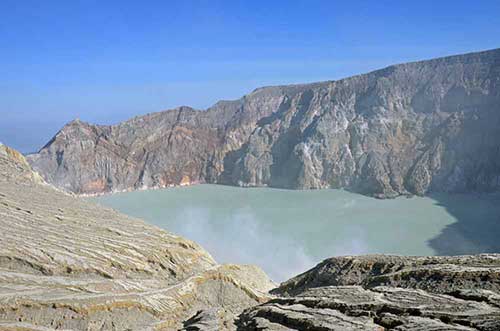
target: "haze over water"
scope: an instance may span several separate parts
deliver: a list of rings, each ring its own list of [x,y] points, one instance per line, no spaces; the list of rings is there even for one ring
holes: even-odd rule
[[[322,190],[298,191],[262,188],[243,188],[215,185],[198,185],[194,186],[114,194],[95,198],[98,202],[132,216],[138,217],[169,231],[195,241],[209,251],[219,263],[255,264],[260,266],[276,281],[282,281],[306,270],[325,258],[338,255],[381,253],[408,255],[463,254],[498,251],[497,239],[492,235],[500,232],[500,195],[439,195],[431,197],[400,198],[387,200],[380,200],[340,190]]]

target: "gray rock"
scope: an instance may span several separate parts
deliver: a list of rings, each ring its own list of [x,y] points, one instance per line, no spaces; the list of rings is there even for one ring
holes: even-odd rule
[[[278,295],[296,295],[309,288],[327,286],[359,285],[368,288],[379,286],[388,286],[421,289],[435,293],[450,293],[462,289],[475,290],[489,290],[500,294],[500,254],[482,254],[480,255],[450,256],[427,256],[423,257],[407,256],[375,255],[335,257],[325,260],[310,270],[289,280],[284,282],[276,289],[271,292]]]
[[[288,329],[293,330],[384,330],[388,329],[403,330],[497,330],[500,326],[500,308],[481,302],[464,300],[452,296],[429,293],[422,290],[386,287],[376,287],[369,290],[356,286],[328,286],[308,289],[299,295],[294,297],[274,299],[262,305],[246,309],[238,320],[238,330],[259,330],[263,329],[274,330]]]
[[[489,255],[446,257],[419,257],[373,256],[345,257],[328,259],[312,269],[284,283],[272,292],[278,297],[258,306],[246,309],[237,320],[237,330],[418,330],[486,330],[491,331],[500,329],[500,309],[499,305],[500,283],[500,254]]]
[[[208,253],[195,243],[114,211],[57,190],[45,183],[31,170],[23,155],[1,144],[0,149],[0,330],[169,330],[181,327],[181,322],[199,310],[215,307],[234,315],[246,308],[265,301],[270,297],[267,293],[274,285],[258,267],[244,265],[218,265]]]
[[[184,322],[183,325],[182,331],[225,331],[236,330],[236,327],[234,323],[235,315],[223,309],[215,309],[211,308],[213,309],[200,310],[193,316]]]
[[[269,186],[295,189],[329,188],[344,188],[365,194],[383,198],[407,194],[425,194],[431,191],[461,192],[498,190],[500,186],[500,111],[500,49],[398,65],[362,75],[320,83],[259,88],[239,100],[219,102],[204,112],[185,107],[135,118],[114,126],[93,125],[79,121],[70,122],[38,153],[28,156],[29,163],[50,183],[71,192],[87,194],[208,182],[245,186]]]

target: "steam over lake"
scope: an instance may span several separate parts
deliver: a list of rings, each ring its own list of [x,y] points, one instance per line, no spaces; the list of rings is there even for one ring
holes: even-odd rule
[[[169,231],[195,241],[209,251],[219,263],[255,264],[260,266],[276,281],[282,281],[306,270],[327,257],[352,254],[385,253],[411,255],[428,255],[467,254],[483,252],[500,252],[500,243],[497,237],[500,232],[500,194],[480,195],[451,195],[441,194],[430,197],[399,198],[390,200],[379,200],[340,190],[295,191],[264,188],[242,188],[214,185],[197,185],[195,186],[115,194],[94,198],[98,202],[132,216],[138,217]]]

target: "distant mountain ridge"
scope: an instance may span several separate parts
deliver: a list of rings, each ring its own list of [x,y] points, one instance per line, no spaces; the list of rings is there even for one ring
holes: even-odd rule
[[[381,198],[409,194],[425,194],[432,191],[462,192],[499,190],[500,186],[500,49],[493,50],[396,65],[369,73],[336,81],[260,88],[237,100],[219,102],[204,112],[184,107],[137,117],[113,126],[95,125],[76,120],[69,123],[37,153],[27,156],[29,163],[50,183],[77,194],[90,194],[200,183],[219,183],[244,186],[267,186],[294,189],[341,188]]]

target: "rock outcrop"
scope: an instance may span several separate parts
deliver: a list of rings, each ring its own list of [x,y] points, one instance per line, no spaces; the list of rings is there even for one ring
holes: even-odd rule
[[[77,120],[69,123],[38,153],[28,156],[29,162],[48,182],[66,190],[80,194],[88,194],[208,182],[245,186],[268,186],[286,188],[342,188],[377,197],[390,197],[405,194],[424,194],[430,191],[491,191],[500,189],[500,49],[392,66],[381,70],[341,80],[310,84],[260,88],[236,101],[222,101],[205,111],[197,111],[187,107],[141,116],[114,126],[93,125]]]
[[[274,299],[261,305],[247,309],[237,320],[238,330],[418,330],[500,330],[500,254],[487,254],[475,256],[437,257],[364,256],[332,258],[324,261],[312,269],[284,283],[271,292],[278,296]]]
[[[309,288],[325,286],[342,286],[357,285],[369,288],[380,286],[387,286],[420,289],[436,293],[448,293],[461,289],[479,289],[500,292],[500,254],[483,254],[481,255],[410,257],[383,255],[375,255],[336,257],[325,260],[312,269],[281,284],[273,293],[286,296],[295,295]]]
[[[273,290],[274,284],[255,266],[219,265],[197,244],[116,212],[55,189],[34,173],[22,155],[0,144],[0,330],[178,330],[277,330],[474,330],[491,331],[500,330],[500,254],[445,257],[408,257],[380,255],[338,257],[325,260],[312,269],[285,282]]]
[[[0,144],[0,330],[169,330],[181,327],[181,322],[202,309],[217,308],[226,312],[227,316],[237,315],[243,309],[268,300],[267,291],[275,286],[258,267],[243,265],[218,265],[207,252],[195,243],[116,212],[55,189],[32,171],[22,154]]]

